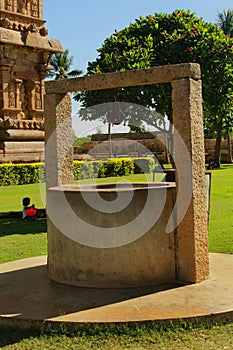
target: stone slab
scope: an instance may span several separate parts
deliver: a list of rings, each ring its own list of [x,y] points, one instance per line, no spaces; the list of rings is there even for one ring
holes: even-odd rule
[[[233,256],[225,254],[210,254],[210,275],[208,279],[200,283],[185,285],[174,284],[136,288],[120,289],[106,289],[84,288],[67,286],[53,282],[49,279],[47,273],[46,256],[37,257],[10,262],[0,265],[0,321],[13,319],[77,323],[130,322],[141,321],[164,320],[210,316],[208,317],[229,315],[233,316],[233,281],[232,276]]]

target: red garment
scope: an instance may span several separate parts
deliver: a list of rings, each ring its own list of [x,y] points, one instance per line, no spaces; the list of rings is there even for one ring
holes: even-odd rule
[[[36,209],[32,207],[27,207],[25,211],[26,211],[26,215],[30,217],[32,217],[36,215],[37,211]]]

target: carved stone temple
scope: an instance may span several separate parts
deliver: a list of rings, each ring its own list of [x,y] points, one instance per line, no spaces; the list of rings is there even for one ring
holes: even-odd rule
[[[64,51],[59,41],[52,39],[46,37],[48,33],[43,16],[43,0],[0,0],[0,162],[39,161],[43,159],[44,141],[44,119],[43,115],[44,107],[44,80],[52,66],[48,65],[53,54]]]

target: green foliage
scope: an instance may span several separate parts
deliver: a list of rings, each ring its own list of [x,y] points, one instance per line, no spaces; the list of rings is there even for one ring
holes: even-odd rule
[[[124,176],[123,175],[127,176],[135,173],[135,169],[134,164],[132,161],[132,159],[124,158],[121,159],[122,163],[122,168],[121,166],[122,172],[120,172],[120,176]]]
[[[233,110],[233,39],[214,24],[204,22],[202,18],[197,18],[191,11],[177,10],[170,14],[156,13],[145,18],[141,17],[122,30],[116,32],[104,41],[102,46],[98,51],[99,57],[88,65],[88,75],[92,75],[120,71],[145,68],[149,68],[155,66],[188,62],[196,62],[201,65],[202,75],[205,116],[215,124],[216,117],[228,119]],[[103,103],[118,101],[123,102],[128,102],[154,109],[163,115],[167,115],[171,121],[172,116],[171,95],[171,84],[157,84],[159,85],[142,86],[94,91],[87,91],[76,96],[85,108]],[[106,122],[106,116],[102,112],[94,113],[84,110],[80,112],[82,120],[90,120],[100,118]],[[138,118],[138,124],[142,122],[142,113],[135,117],[132,113],[125,113],[125,123],[137,125],[134,120]],[[143,120],[151,125],[157,126],[157,115],[149,113]]]
[[[91,178],[95,177],[96,178],[115,177],[122,176],[127,176],[131,174],[137,174],[150,173],[154,170],[155,162],[153,158],[147,158],[113,158],[105,160],[87,161],[74,161],[74,176],[76,181],[78,180]]]
[[[45,174],[44,173],[44,166],[42,163],[22,164],[16,164],[8,163],[6,164],[0,164],[0,186],[13,185],[31,184],[34,183],[43,182]]]
[[[76,181],[79,180],[93,178],[102,178],[106,177],[130,175],[131,174],[148,173],[152,172],[155,164],[153,158],[112,158],[106,160],[84,161],[74,161],[74,177]],[[0,164],[0,186],[16,185],[31,184],[45,181],[44,163],[20,164],[14,164],[8,163],[6,164]]]
[[[74,70],[70,71],[70,69],[73,63],[73,56],[69,56],[69,51],[67,48],[64,52],[55,54],[52,58],[50,62],[50,63],[53,67],[53,70],[50,71],[48,77],[57,80],[68,78],[73,78],[78,76],[83,73],[82,72],[81,70]]]
[[[74,177],[76,181],[78,180],[92,178],[103,178],[107,177],[129,175],[134,173],[134,162],[132,159],[124,158],[112,158],[107,160],[85,161],[74,161]]]
[[[94,177],[94,169],[93,165],[91,161],[74,161],[74,176],[75,180],[87,179],[90,178]]]
[[[74,143],[74,147],[79,147],[83,145],[84,143],[89,142],[91,141],[91,137],[89,136],[85,137],[76,137]]]
[[[227,35],[231,35],[229,36],[233,37],[233,10],[229,9],[226,11],[221,12],[223,13],[218,12],[218,20],[217,22],[219,26],[224,32]]]

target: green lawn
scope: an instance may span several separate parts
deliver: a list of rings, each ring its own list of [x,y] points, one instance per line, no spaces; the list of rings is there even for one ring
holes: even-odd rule
[[[45,255],[47,254],[47,247],[46,220],[42,219],[32,222],[24,222],[19,219],[0,219],[0,247],[1,251],[0,258],[0,263],[34,256]],[[22,198],[28,195],[31,199],[31,203],[33,203],[39,208],[44,206],[41,196],[40,188],[39,184],[31,184],[33,185],[12,186],[0,187],[0,196],[1,200],[0,205],[0,216],[12,211],[22,211]]]
[[[199,325],[192,325],[183,321],[176,326],[171,324],[167,325],[163,323],[114,326],[89,326],[73,331],[69,331],[64,324],[58,331],[51,330],[44,325],[39,328],[31,328],[22,330],[13,324],[7,325],[0,322],[0,347],[4,349],[74,349],[87,350],[91,349],[112,350],[130,349],[135,350],[148,349],[165,350],[179,350],[184,349],[195,350],[233,349],[233,324],[227,319],[226,322],[210,322]],[[218,170],[212,171],[211,206],[209,229],[209,246],[211,252],[233,253],[233,219],[233,165],[227,165]],[[0,263],[7,261],[45,254],[47,253],[46,230],[46,222],[43,218],[34,222],[23,222],[19,219],[4,219],[0,218],[0,246],[1,250]],[[0,187],[1,200],[0,205],[0,213],[4,213],[21,210],[23,196],[29,196],[37,207],[43,207],[43,202],[41,198],[39,184],[19,186]],[[126,181],[152,181],[139,175],[127,177]],[[99,179],[100,182],[112,181],[115,179]]]
[[[209,233],[209,249],[211,252],[228,253],[233,254],[233,165],[223,165],[221,169],[212,171],[211,200],[210,210]]]
[[[208,323],[194,326],[186,322],[182,321],[179,325],[151,324],[143,324],[99,326],[92,325],[73,331],[67,331],[64,324],[59,331],[47,330],[44,325],[44,330],[32,329],[26,330],[22,330],[12,327],[0,326],[0,334],[4,334],[4,338],[0,336],[0,347],[9,350],[14,350],[19,349],[24,350],[39,349],[37,350],[49,349],[58,350],[62,349],[87,350],[120,350],[124,349],[139,350],[201,350],[207,349],[210,350],[216,350],[225,349],[229,350],[233,348],[233,325],[229,323],[215,324]]]

